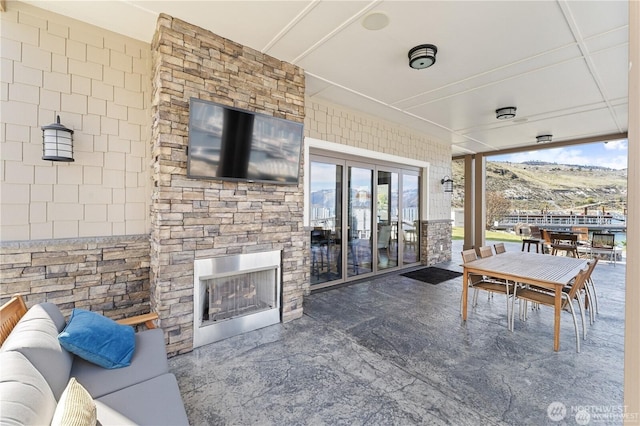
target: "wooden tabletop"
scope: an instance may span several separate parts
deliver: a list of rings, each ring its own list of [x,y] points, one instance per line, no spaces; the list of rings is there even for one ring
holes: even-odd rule
[[[563,286],[572,280],[581,269],[587,268],[587,260],[561,256],[555,256],[526,252],[509,251],[501,254],[463,264],[462,266],[472,272],[523,283],[534,284],[558,285]]]

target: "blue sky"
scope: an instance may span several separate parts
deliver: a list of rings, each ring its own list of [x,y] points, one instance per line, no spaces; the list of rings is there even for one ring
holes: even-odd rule
[[[614,169],[623,169],[627,168],[627,152],[628,142],[625,138],[624,140],[611,141],[605,144],[601,142],[589,144],[569,146],[560,148],[540,149],[533,151],[504,155],[487,157],[487,161],[508,161],[518,163],[534,160],[560,164],[585,165],[606,167]]]

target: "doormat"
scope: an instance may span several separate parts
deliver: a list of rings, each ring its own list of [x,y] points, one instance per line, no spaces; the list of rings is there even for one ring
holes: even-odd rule
[[[401,275],[409,278],[425,282],[431,284],[437,284],[464,275],[460,272],[453,271],[435,267],[426,267],[421,269],[420,269],[409,272],[403,273]]]

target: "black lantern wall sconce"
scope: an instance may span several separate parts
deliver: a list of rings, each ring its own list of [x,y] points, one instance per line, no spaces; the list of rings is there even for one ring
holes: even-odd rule
[[[443,186],[444,192],[447,193],[452,193],[453,191],[453,181],[449,176],[445,176],[445,177],[441,179],[441,183]]]
[[[69,162],[73,162],[73,135],[74,131],[60,124],[60,117],[57,115],[57,122],[49,125],[41,127],[43,134],[43,160]]]

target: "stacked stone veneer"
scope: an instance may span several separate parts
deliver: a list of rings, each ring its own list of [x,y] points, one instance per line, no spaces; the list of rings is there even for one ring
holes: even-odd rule
[[[452,221],[448,219],[444,220],[435,220],[423,221],[421,224],[421,262],[426,265],[432,265],[443,262],[452,260]]]
[[[149,312],[149,235],[134,236],[69,239],[46,241],[5,242],[0,246],[0,262],[2,269],[0,276],[0,303],[4,303],[10,296],[19,293],[25,295],[28,307],[44,301],[55,303],[60,307],[65,315],[69,315],[73,308],[82,308],[98,312],[115,319],[126,317]]]
[[[189,109],[189,98],[194,97],[301,122],[304,118],[304,70],[218,36],[201,28],[163,14],[159,18],[152,46],[153,53],[152,144],[153,179],[151,249],[151,301],[153,309],[159,313],[161,325],[168,337],[168,353],[173,354],[189,351],[193,348],[193,275],[194,259],[276,250],[282,250],[283,322],[302,316],[302,297],[308,282],[305,260],[307,253],[303,223],[303,202],[302,179],[299,185],[282,185],[193,179],[186,177]]]

